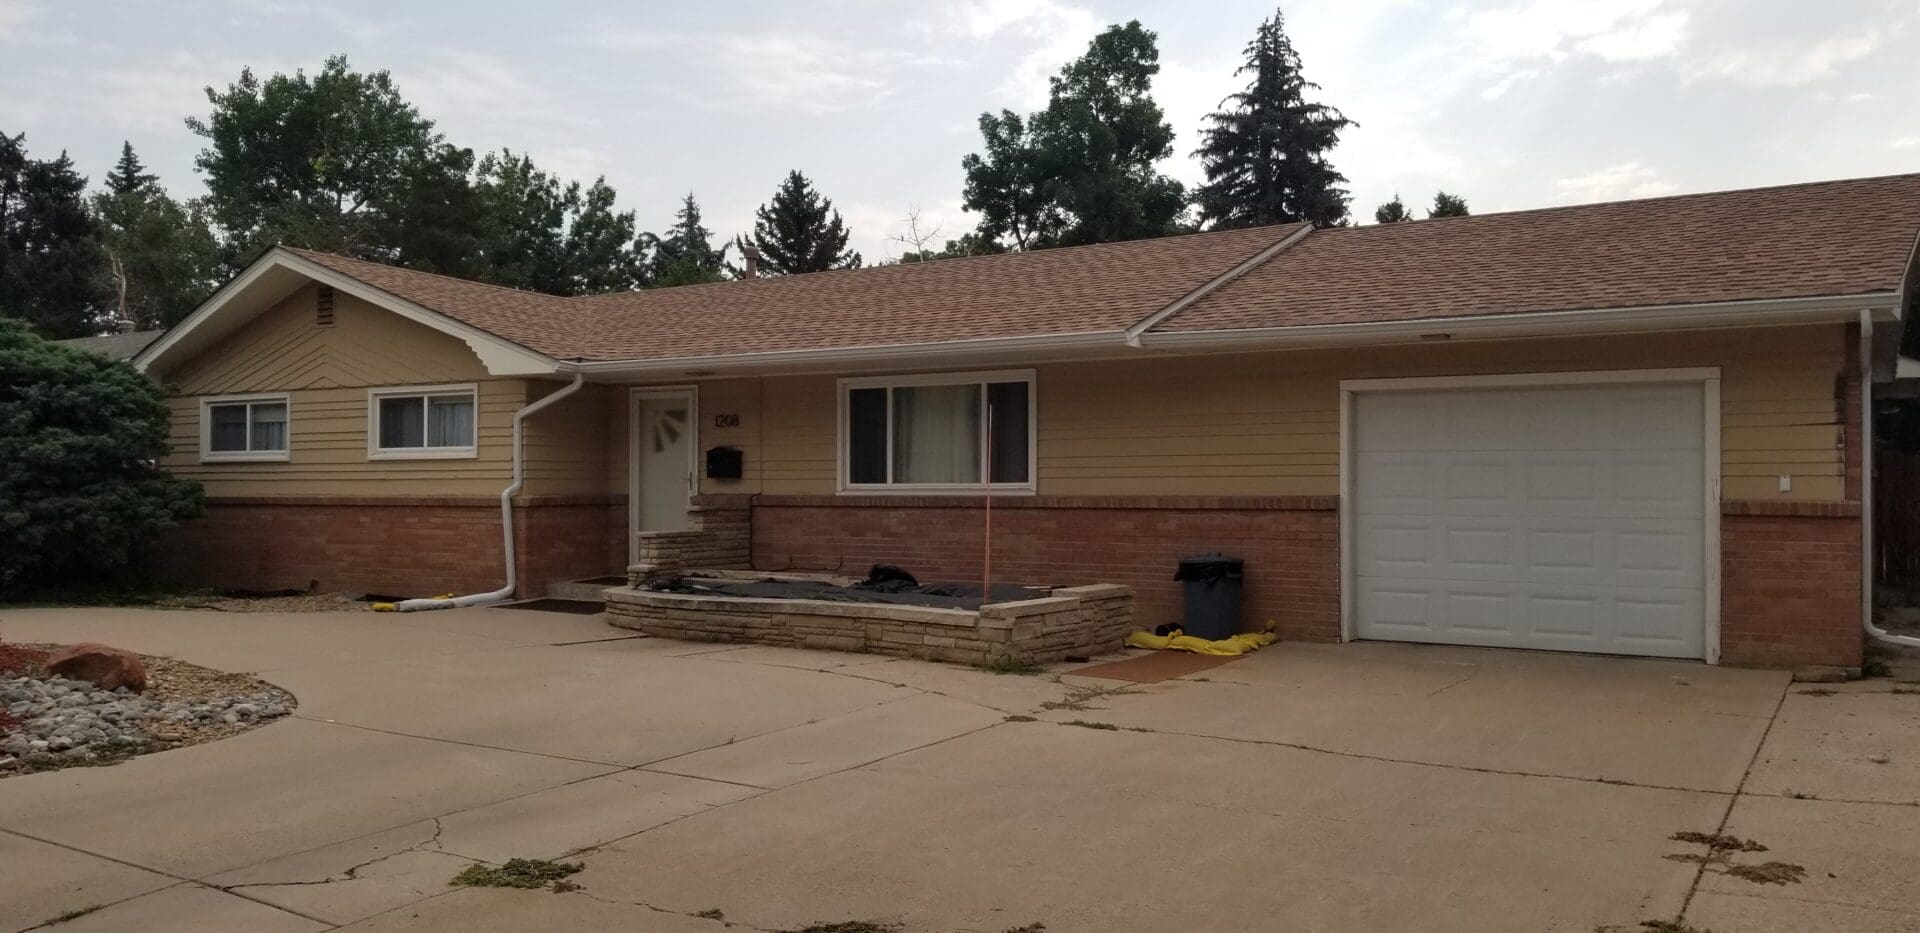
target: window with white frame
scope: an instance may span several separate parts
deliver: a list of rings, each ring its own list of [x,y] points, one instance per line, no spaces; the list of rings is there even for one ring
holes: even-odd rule
[[[287,395],[249,395],[203,399],[201,407],[201,457],[207,461],[274,461],[288,459],[289,402]]]
[[[986,486],[1026,491],[1033,488],[1034,426],[1034,380],[1031,370],[980,373],[959,373],[841,380],[841,483],[844,490],[969,491]]]
[[[439,386],[422,388],[375,390],[370,393],[369,430],[369,457],[394,459],[474,456],[476,449],[476,389],[472,386]]]

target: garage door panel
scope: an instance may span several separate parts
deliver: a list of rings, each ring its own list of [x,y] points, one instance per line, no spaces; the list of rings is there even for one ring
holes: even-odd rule
[[[1620,386],[1359,395],[1354,399],[1350,499],[1353,510],[1356,631],[1359,637],[1699,658],[1704,648],[1704,459],[1702,397],[1700,386],[1632,385]]]

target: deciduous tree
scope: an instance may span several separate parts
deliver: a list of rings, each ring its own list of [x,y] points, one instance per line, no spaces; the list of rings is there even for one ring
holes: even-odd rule
[[[93,210],[98,222],[108,282],[112,292],[112,316],[131,325],[147,329],[171,326],[191,311],[219,279],[220,266],[217,242],[202,210],[175,201],[144,168],[130,143],[124,143],[119,161],[105,179],[105,190],[93,196]]]

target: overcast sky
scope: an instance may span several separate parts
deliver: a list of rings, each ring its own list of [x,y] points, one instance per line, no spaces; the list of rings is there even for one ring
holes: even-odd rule
[[[1154,91],[1180,139],[1166,170],[1192,184],[1201,174],[1191,156],[1202,114],[1239,85],[1231,72],[1270,2],[1082,2],[1054,0],[641,3],[301,0],[157,0],[143,4],[47,0],[0,0],[0,132],[27,132],[30,149],[43,157],[65,148],[96,181],[127,138],[178,197],[203,193],[191,161],[200,144],[181,120],[207,111],[203,87],[230,82],[244,65],[259,73],[317,67],[329,53],[346,52],[357,69],[390,69],[403,93],[457,145],[528,150],[542,167],[584,181],[603,173],[644,229],[664,229],[681,193],[695,191],[718,235],[740,232],[786,170],[803,169],[844,214],[869,262],[898,252],[900,217],[915,204],[950,237],[973,226],[959,206],[961,157],[976,148],[981,111],[1038,108],[1051,75],[1105,25],[1136,18],[1159,34],[1163,69]],[[1359,220],[1395,193],[1425,203],[1437,187],[1464,195],[1477,213],[1577,202],[1920,170],[1920,0],[1295,0],[1284,4],[1289,31],[1322,98],[1359,122],[1332,157],[1349,179]]]

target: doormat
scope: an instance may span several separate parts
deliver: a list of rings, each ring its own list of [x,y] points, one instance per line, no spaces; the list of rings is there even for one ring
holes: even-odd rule
[[[554,612],[587,615],[599,614],[605,611],[605,604],[601,602],[558,598],[541,598],[523,602],[504,604],[494,608]]]
[[[1183,651],[1157,650],[1134,657],[1095,665],[1071,671],[1070,675],[1120,680],[1143,684],[1152,684],[1216,667],[1237,659],[1239,656],[1202,655]]]

